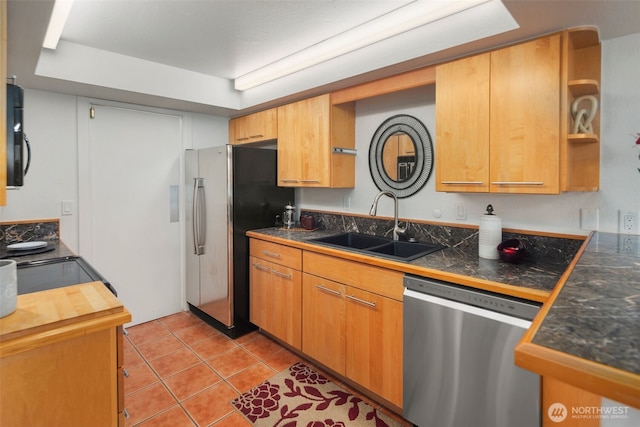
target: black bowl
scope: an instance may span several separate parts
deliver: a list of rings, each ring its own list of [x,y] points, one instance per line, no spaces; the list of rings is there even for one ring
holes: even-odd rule
[[[526,253],[526,249],[524,245],[520,240],[516,239],[508,239],[499,244],[497,248],[499,255],[500,259],[506,262],[513,263],[518,263],[522,261],[525,257]]]

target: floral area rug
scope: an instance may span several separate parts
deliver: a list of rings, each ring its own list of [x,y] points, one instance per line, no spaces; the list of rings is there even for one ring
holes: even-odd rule
[[[337,386],[320,374],[301,363],[297,363],[230,402],[236,408],[256,427],[400,427],[398,423],[352,394]]]

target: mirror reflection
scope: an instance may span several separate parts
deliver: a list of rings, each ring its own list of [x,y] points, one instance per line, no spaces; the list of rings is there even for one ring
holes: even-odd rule
[[[389,178],[396,182],[403,182],[408,180],[413,174],[415,170],[416,158],[416,146],[410,135],[404,132],[400,131],[389,136],[384,143],[382,154],[382,160],[384,171]]]

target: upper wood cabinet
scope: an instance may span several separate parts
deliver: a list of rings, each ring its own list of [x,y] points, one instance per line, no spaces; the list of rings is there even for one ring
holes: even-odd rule
[[[327,94],[278,107],[278,185],[293,187],[314,187],[351,188],[355,186],[355,157],[342,149],[355,149],[355,118],[354,103],[331,105],[331,96]]]
[[[567,95],[569,69],[576,69],[578,62],[585,62],[568,53],[575,48],[569,46],[570,34],[566,32],[549,36],[490,52],[440,65],[436,69],[436,191],[548,194],[557,194],[562,191],[596,190],[598,186],[599,154],[592,148],[598,143],[589,142],[580,146],[571,142],[567,129],[572,119],[569,113],[571,100]],[[589,55],[589,61],[600,70],[599,42],[597,54]],[[590,151],[590,159],[583,151]],[[592,144],[584,150],[585,144]]]
[[[277,108],[271,109],[232,119],[229,123],[229,143],[233,145],[251,143],[263,141],[273,140],[278,137],[277,130]]]

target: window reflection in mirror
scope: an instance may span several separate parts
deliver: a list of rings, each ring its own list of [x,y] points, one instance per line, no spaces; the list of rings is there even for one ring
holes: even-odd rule
[[[413,174],[415,170],[416,159],[415,155],[416,151],[415,143],[407,133],[399,131],[389,136],[385,142],[382,153],[382,159],[385,172],[390,179],[396,182],[403,182],[409,179]]]

